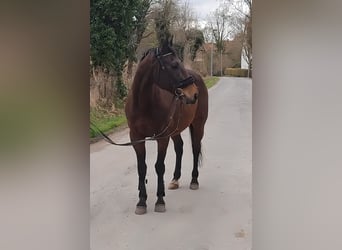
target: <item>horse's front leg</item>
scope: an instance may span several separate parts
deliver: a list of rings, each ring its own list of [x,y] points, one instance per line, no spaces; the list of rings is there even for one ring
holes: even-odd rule
[[[147,211],[147,203],[146,205],[147,196],[145,182],[147,166],[145,161],[146,155],[145,143],[140,143],[133,146],[136,153],[137,161],[137,165],[139,180],[138,184],[139,194],[139,202],[137,203],[135,213],[141,215],[141,214],[145,214]],[[131,133],[131,140],[137,140],[137,137],[133,137]]]
[[[165,195],[164,178],[165,168],[165,164],[164,162],[166,154],[169,141],[169,138],[165,138],[167,139],[162,139],[158,140],[158,153],[157,160],[155,166],[156,172],[158,177],[157,194],[158,199],[155,205],[155,212],[165,212],[165,203],[163,198]]]

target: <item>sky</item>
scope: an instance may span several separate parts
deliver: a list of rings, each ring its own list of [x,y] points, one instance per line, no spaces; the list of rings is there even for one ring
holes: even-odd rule
[[[213,12],[219,7],[220,3],[225,2],[222,0],[179,0],[179,3],[182,4],[186,2],[189,2],[190,6],[194,13],[197,18],[200,28],[204,28],[206,26],[208,18],[208,15]],[[231,2],[240,3],[244,3],[240,0],[235,0]],[[247,5],[246,7],[246,5],[242,7],[244,7],[246,12]],[[235,5],[238,6],[240,5]]]
[[[204,21],[209,13],[212,12],[216,11],[214,10],[219,6],[219,2],[221,1],[215,0],[188,0],[192,9],[193,9],[199,20],[200,21]],[[186,1],[187,0],[181,0],[182,3]]]

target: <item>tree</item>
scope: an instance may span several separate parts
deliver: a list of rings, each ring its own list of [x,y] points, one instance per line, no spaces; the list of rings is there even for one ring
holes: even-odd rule
[[[121,99],[127,94],[126,87],[122,79],[122,74],[125,62],[129,59],[133,59],[135,50],[145,27],[144,17],[149,7],[150,1],[142,0],[125,0],[121,1],[111,0],[90,0],[90,53],[92,65],[94,67],[100,67],[107,70],[109,74],[114,74],[117,80],[116,86],[118,95]]]
[[[232,38],[233,30],[231,24],[231,5],[229,5],[221,4],[219,8],[209,15],[208,20],[208,24],[207,30],[209,30],[211,38],[215,41],[215,45],[217,49],[220,54],[221,64],[221,75],[223,74],[222,71],[222,55],[225,49],[225,41],[230,40],[228,39]]]
[[[241,41],[242,49],[242,56],[248,65],[249,73],[249,77],[252,67],[252,0],[222,0],[219,7],[209,18],[209,26],[207,26],[205,32],[207,41],[215,41],[218,52],[222,55],[224,51],[224,40],[227,39],[237,38]],[[222,33],[226,28],[226,33],[222,35]]]
[[[248,65],[248,74],[249,78],[251,76],[252,64],[252,0],[244,0],[244,1],[248,8],[248,11],[245,17],[244,39],[243,48],[243,55]]]
[[[153,8],[154,16],[155,30],[157,37],[157,38],[159,45],[164,44],[162,43],[171,37],[171,28],[174,24],[177,17],[177,2],[174,0],[157,0],[156,3],[154,10]]]
[[[189,62],[194,60],[197,52],[200,47],[204,41],[204,37],[202,31],[197,28],[196,25],[197,21],[189,3],[189,1],[186,1],[181,4],[175,0],[160,0],[156,1],[156,5],[153,9],[154,14],[155,30],[157,35],[158,43],[161,44],[166,39],[171,36],[174,36],[173,46],[177,52],[178,55],[183,62]]]
[[[212,37],[214,41],[218,51],[220,52],[224,51],[224,41],[231,39],[232,39],[233,31],[234,31],[231,25],[232,18],[231,17],[231,5],[229,5],[221,4],[216,10],[209,15],[208,20],[208,27]]]
[[[225,0],[223,4],[230,4],[234,7],[234,12],[232,16],[232,26],[234,30],[235,35],[240,36],[242,45],[242,55],[244,59],[248,65],[248,75],[249,77],[251,72],[252,66],[252,0],[245,0],[239,1],[229,0]]]
[[[147,16],[150,14],[150,9],[152,1],[153,0],[139,0],[136,7],[137,10],[133,18],[134,26],[133,32],[131,38],[129,45],[129,52],[127,68],[127,75],[129,82],[132,78],[132,73],[133,63],[137,61],[136,54],[137,49],[141,41],[144,37],[144,33],[148,24]]]
[[[198,50],[203,45],[204,41],[204,36],[202,31],[198,29],[193,28],[186,31],[186,36],[187,40],[190,44],[190,57],[191,61],[194,61],[195,58]]]
[[[184,0],[182,4],[178,4],[177,7],[177,11],[175,23],[175,30],[184,30],[182,31],[188,30],[192,28],[198,28],[194,26],[197,24],[197,20],[195,16],[195,14],[188,0]]]
[[[193,10],[188,0],[185,0],[182,4],[178,6],[178,12],[176,20],[174,27],[174,32],[178,37],[178,43],[182,44],[183,50],[183,57],[185,61],[190,64],[190,61],[194,61],[198,50],[204,42],[204,37],[203,33],[199,28],[197,19]]]

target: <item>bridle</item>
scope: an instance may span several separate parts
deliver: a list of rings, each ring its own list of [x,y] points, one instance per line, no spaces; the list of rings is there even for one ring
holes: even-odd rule
[[[182,99],[183,93],[178,89],[182,89],[194,83],[194,79],[191,75],[184,79],[179,81],[175,87],[174,92],[174,96],[173,100],[169,114],[169,120],[166,126],[161,132],[150,137],[146,137],[145,139],[138,140],[125,143],[116,143],[100,130],[94,123],[90,121],[91,125],[95,128],[108,143],[119,146],[129,146],[134,145],[148,141],[157,140],[167,138],[177,133],[178,128],[182,113],[183,107],[183,102],[180,102],[181,107],[180,108],[180,112],[177,120],[177,124],[175,129],[167,135],[163,135],[169,128],[173,120],[174,116],[177,106],[177,102]],[[163,58],[173,54],[173,52],[162,54],[158,47],[155,50],[155,55],[157,59],[162,70],[165,70],[165,66],[162,59]],[[159,79],[160,73],[158,77]]]
[[[180,95],[179,91],[176,90],[179,89],[183,89],[190,85],[194,83],[194,79],[190,74],[190,76],[184,79],[179,81],[174,87],[174,91],[173,89],[175,95]],[[170,55],[174,54],[175,53],[171,52],[165,54],[161,54],[161,52],[159,48],[155,48],[155,55],[158,61],[161,68],[161,70],[165,70],[165,66],[162,59]],[[159,74],[158,79],[160,79],[160,71]]]

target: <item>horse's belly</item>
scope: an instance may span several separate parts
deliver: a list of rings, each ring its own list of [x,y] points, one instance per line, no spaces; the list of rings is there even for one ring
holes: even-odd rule
[[[148,116],[140,116],[133,119],[129,121],[129,125],[130,129],[136,133],[145,137],[149,137],[157,135],[160,136],[168,136],[177,134],[181,132],[187,128],[193,121],[196,113],[197,107],[197,103],[195,104],[184,104],[180,106],[177,106],[175,110],[168,112],[163,113],[163,116],[155,114]]]

